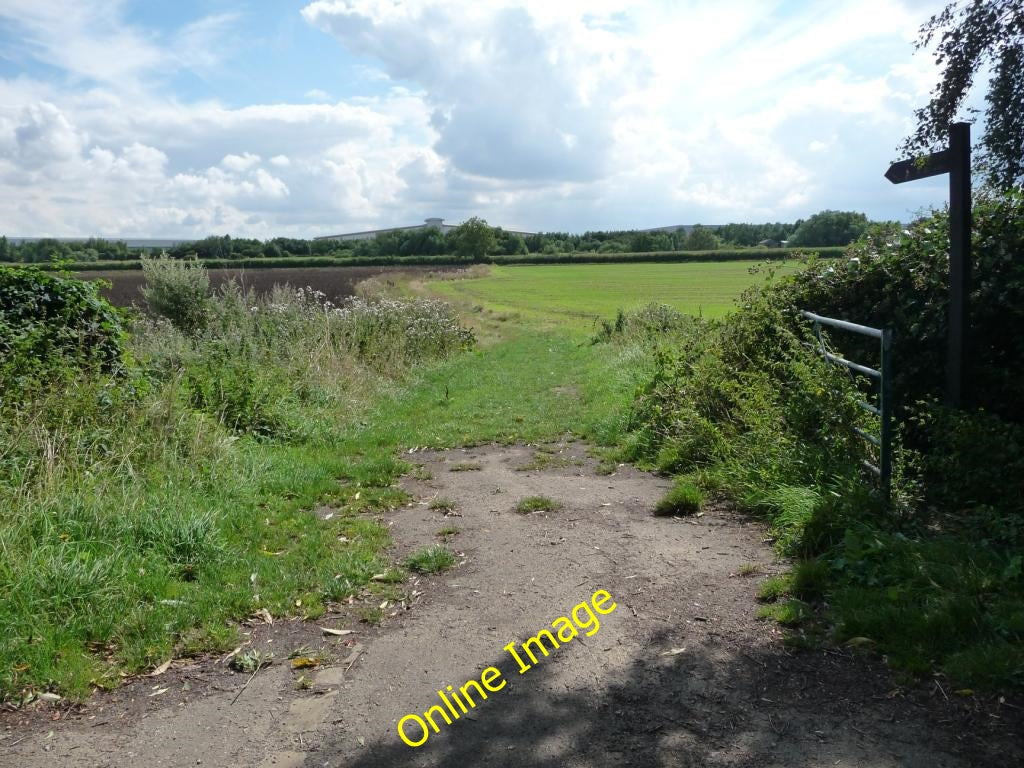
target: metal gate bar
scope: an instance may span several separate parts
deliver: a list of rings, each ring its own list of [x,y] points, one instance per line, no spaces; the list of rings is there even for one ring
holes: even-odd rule
[[[891,359],[892,331],[888,329],[879,329],[833,318],[826,317],[807,311],[800,311],[801,315],[812,322],[819,346],[818,353],[831,362],[867,376],[878,382],[878,407],[864,400],[857,400],[857,405],[866,411],[879,417],[879,434],[875,435],[859,428],[853,428],[859,437],[878,448],[879,458],[877,465],[865,460],[864,466],[879,478],[882,496],[888,505],[891,496],[892,456],[892,434]],[[825,345],[821,332],[822,325],[878,339],[880,343],[880,366],[878,370],[854,362],[829,352]]]

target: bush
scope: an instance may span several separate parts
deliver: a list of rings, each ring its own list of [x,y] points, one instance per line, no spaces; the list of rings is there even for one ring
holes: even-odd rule
[[[792,625],[812,616],[803,600],[822,603],[823,614],[839,642],[867,638],[895,667],[924,675],[940,669],[957,685],[1024,686],[1024,479],[1024,198],[1020,194],[978,201],[975,207],[973,311],[975,354],[972,361],[974,410],[953,411],[938,405],[945,352],[948,262],[948,214],[939,211],[901,232],[891,227],[877,227],[850,248],[845,258],[829,262],[811,261],[805,270],[746,292],[737,311],[720,321],[659,331],[656,325],[645,328],[660,347],[653,370],[633,401],[623,457],[671,471],[686,471],[767,520],[778,549],[798,559],[792,576],[765,587],[764,598],[776,599],[785,591],[797,599],[764,610],[764,616]],[[886,508],[860,463],[874,452],[852,433],[854,427],[878,429],[854,403],[866,393],[866,384],[820,358],[799,309],[893,330],[898,429],[894,503]],[[843,334],[839,351],[847,358],[877,364],[877,341]],[[624,335],[634,320],[624,314],[604,337]]]
[[[142,258],[141,263],[147,284],[141,291],[151,312],[167,319],[183,333],[192,334],[202,330],[206,325],[210,308],[210,297],[209,278],[205,267],[197,261],[178,260],[162,255],[155,258]]]
[[[813,263],[806,269],[779,282],[768,294],[769,304],[778,310],[790,330],[800,324],[796,311],[803,309],[876,327],[893,328],[894,400],[905,407],[941,397],[945,356],[948,303],[948,213],[942,210],[918,221],[903,232],[890,225],[875,227],[840,259]],[[974,206],[972,245],[973,277],[971,296],[974,356],[971,362],[972,404],[1018,423],[1024,423],[1024,195],[1013,194],[1003,197],[979,199]],[[854,359],[877,360],[877,341],[842,333],[842,348]]]
[[[453,307],[445,302],[425,299],[403,300],[386,299],[368,300],[354,297],[347,300],[340,308],[332,309],[330,319],[343,341],[344,345],[362,361],[378,369],[396,370],[402,366],[426,358],[443,356],[471,347],[475,340],[472,332],[462,326]]]
[[[121,363],[125,335],[121,318],[117,310],[98,294],[98,285],[33,268],[0,268],[0,390],[6,403],[16,402],[37,385],[76,375],[82,371],[111,372]]]

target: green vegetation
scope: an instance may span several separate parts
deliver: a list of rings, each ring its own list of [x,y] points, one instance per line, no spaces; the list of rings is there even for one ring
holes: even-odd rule
[[[237,646],[237,622],[264,608],[274,615],[314,616],[353,596],[365,621],[380,623],[397,588],[384,512],[408,501],[394,481],[410,468],[402,457],[411,446],[437,448],[500,442],[544,443],[570,434],[606,447],[608,459],[627,460],[683,478],[673,491],[672,514],[698,509],[704,493],[720,496],[765,519],[778,550],[794,560],[793,573],[764,582],[762,616],[838,642],[871,647],[908,675],[940,672],[957,685],[1024,685],[1024,488],[1024,319],[1023,200],[1009,196],[976,203],[976,310],[975,409],[955,413],[936,404],[945,315],[945,217],[940,212],[903,232],[874,228],[841,260],[776,263],[752,274],[740,263],[493,267],[490,277],[432,282],[428,289],[484,309],[466,314],[489,343],[476,343],[449,305],[432,300],[353,299],[335,308],[314,291],[285,289],[260,297],[232,286],[208,296],[187,262],[160,263],[149,287],[167,294],[157,318],[121,315],[76,280],[31,269],[0,270],[0,344],[5,354],[0,420],[0,550],[0,692],[12,700],[47,687],[74,696],[178,656]],[[808,350],[798,307],[895,329],[900,432],[895,503],[886,509],[859,468],[869,449],[851,433],[870,417],[855,406],[865,387]],[[419,552],[405,566],[428,571],[446,560],[444,547]],[[534,497],[515,506],[523,514],[561,508],[553,499]],[[873,349],[843,338],[840,351],[869,363]],[[558,456],[539,450],[533,461],[554,465]],[[312,513],[318,503],[336,511],[328,520]]]
[[[516,504],[515,511],[521,514],[529,514],[543,512],[558,512],[564,507],[559,501],[543,496],[530,496],[522,499]]]
[[[419,550],[406,558],[405,565],[408,569],[423,573],[436,573],[446,570],[454,565],[456,560],[454,554],[442,545],[433,545]]]
[[[650,302],[661,302],[687,314],[720,317],[735,307],[735,301],[745,288],[764,281],[766,273],[757,262],[736,262],[719,263],[618,265],[580,265],[493,267],[489,277],[434,283],[431,288],[443,296],[472,301],[496,313],[510,314],[524,321],[551,323],[585,332],[594,330],[602,317],[614,316],[618,310],[631,310]],[[800,262],[782,263],[778,268],[785,272],[796,271]]]
[[[439,497],[432,500],[429,504],[429,509],[446,513],[452,512],[456,510],[457,506],[456,502],[450,498]]]
[[[14,399],[38,388],[39,382],[63,381],[71,371],[85,370],[95,373],[109,373],[121,368],[125,333],[122,318],[98,293],[98,286],[45,273],[33,268],[19,269],[0,267],[0,408]]]
[[[699,511],[704,499],[704,495],[700,488],[695,485],[692,480],[684,478],[678,478],[675,484],[655,506],[654,513],[658,516],[675,516],[690,515]]]
[[[847,259],[814,263],[746,293],[735,312],[717,321],[682,322],[662,307],[628,315],[602,328],[599,340],[628,347],[646,332],[657,362],[634,401],[620,458],[686,476],[766,519],[779,551],[796,559],[793,575],[762,586],[763,599],[795,598],[761,612],[790,625],[817,616],[835,641],[870,642],[895,668],[914,675],[941,672],[957,685],[1024,685],[1024,425],[1024,260],[1024,198],[1011,195],[975,201],[973,318],[976,347],[971,372],[972,408],[957,412],[941,406],[941,376],[945,349],[947,216],[940,211],[903,231],[877,226],[850,249]],[[894,329],[895,393],[899,423],[897,474],[893,506],[884,505],[860,465],[874,449],[854,436],[853,427],[873,428],[868,417],[854,402],[869,392],[867,384],[815,355],[797,310],[808,308],[826,315]],[[877,363],[877,345],[837,334],[830,340],[846,358]]]
[[[173,259],[197,259],[209,265],[257,260],[300,260],[330,258],[368,265],[396,259],[441,259],[447,262],[466,261],[517,260],[523,257],[567,256],[571,259],[586,256],[612,256],[616,254],[661,254],[685,252],[713,252],[722,247],[734,249],[761,246],[776,248],[797,233],[802,247],[845,246],[861,233],[845,225],[849,220],[866,221],[864,214],[825,211],[804,222],[765,224],[733,224],[717,227],[696,225],[653,231],[600,231],[581,234],[541,233],[523,236],[491,226],[476,216],[444,233],[435,227],[386,231],[366,240],[342,240],[275,238],[266,241],[217,235],[173,246],[166,253]],[[89,264],[134,261],[146,256],[146,248],[129,249],[124,242],[99,240],[63,241],[50,238],[18,244],[0,236],[0,262],[47,263],[59,261]]]
[[[461,472],[478,471],[482,470],[482,464],[474,462],[461,462],[450,465],[448,469],[451,472]]]
[[[1021,73],[1024,69],[1024,0],[988,0],[982,3],[954,0],[921,27],[917,48],[926,49],[935,44],[935,63],[942,71],[927,106],[915,111],[917,126],[902,148],[912,155],[921,155],[947,145],[948,126],[959,117],[975,83],[985,83],[985,109],[982,134],[976,164],[983,172],[988,185],[995,190],[1019,190],[1024,180],[1024,104]]]
[[[26,295],[49,292],[70,307],[80,298],[112,321],[110,337],[123,347],[122,363],[109,370],[77,352],[93,347],[51,345],[45,370],[28,366],[17,387],[3,387],[0,450],[0,602],[0,698],[17,699],[46,687],[76,697],[174,657],[236,647],[238,621],[265,607],[271,614],[316,617],[330,604],[353,596],[374,607],[383,588],[373,577],[388,572],[389,532],[378,516],[406,499],[393,484],[408,467],[400,457],[411,446],[449,447],[476,443],[548,440],[571,431],[606,445],[614,441],[639,370],[630,353],[610,346],[581,346],[562,335],[512,333],[500,344],[466,350],[470,339],[445,306],[431,301],[353,301],[340,308],[327,306],[313,291],[285,290],[260,298],[231,287],[209,300],[206,326],[183,333],[164,318],[125,317],[94,296],[92,287],[57,275],[34,273],[41,282]],[[3,302],[5,326],[16,340],[39,323],[12,324],[14,302]],[[508,371],[530,369],[536,373],[510,389]],[[335,510],[328,521],[311,512],[321,502]],[[31,272],[20,268],[10,278],[19,287]],[[74,335],[78,315],[65,313],[67,331]],[[380,620],[384,612],[366,607],[367,619]],[[555,390],[570,387],[579,395],[569,400]]]

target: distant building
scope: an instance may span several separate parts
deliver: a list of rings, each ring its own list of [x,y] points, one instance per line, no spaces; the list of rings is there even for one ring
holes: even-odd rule
[[[442,218],[433,217],[425,219],[423,224],[339,234],[316,237],[315,240],[326,240],[349,241],[373,239],[379,235],[394,232],[404,232],[434,228],[444,233],[455,229],[457,225],[445,224]],[[537,233],[512,230],[504,230],[515,234],[526,237]]]

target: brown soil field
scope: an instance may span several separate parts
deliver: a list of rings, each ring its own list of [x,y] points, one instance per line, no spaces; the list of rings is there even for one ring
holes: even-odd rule
[[[244,286],[251,287],[260,293],[269,292],[275,284],[286,284],[296,287],[308,286],[323,292],[331,301],[353,295],[356,284],[366,279],[400,272],[419,276],[454,268],[438,267],[407,267],[380,266],[376,267],[312,267],[245,269],[208,269],[211,285],[216,288],[232,279]],[[107,280],[111,285],[102,289],[102,294],[116,305],[121,306],[143,303],[140,289],[144,283],[142,270],[97,270],[77,272],[75,276],[84,280]]]

